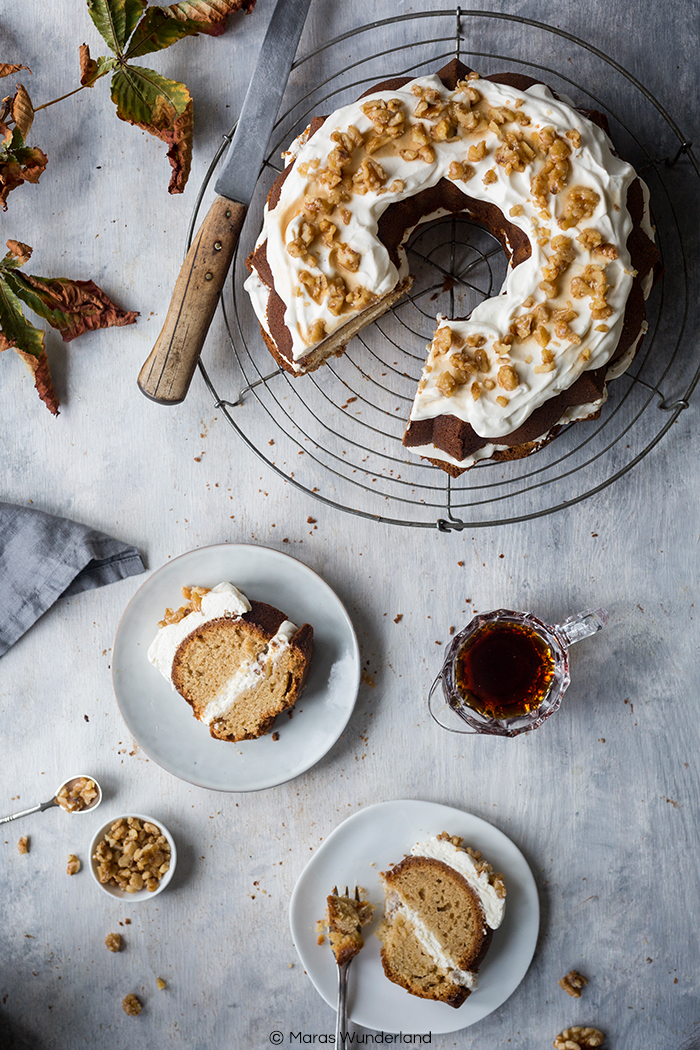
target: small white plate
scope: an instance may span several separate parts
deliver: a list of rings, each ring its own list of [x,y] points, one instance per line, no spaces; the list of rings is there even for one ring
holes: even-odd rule
[[[166,889],[173,876],[177,861],[177,852],[175,843],[171,834],[161,821],[153,817],[135,813],[116,814],[100,828],[91,839],[89,854],[90,871],[98,887],[108,895],[121,901],[140,902],[151,899]],[[145,889],[129,893],[110,883],[102,883],[99,878],[97,862],[93,859],[93,855],[99,843],[105,836],[111,827],[118,819],[134,817],[140,820],[154,825],[167,840],[170,847],[170,867],[160,880],[157,889],[150,891]]]
[[[449,1033],[470,1026],[495,1010],[516,990],[528,970],[535,948],[539,926],[539,905],[535,881],[523,854],[501,831],[479,818],[449,806],[413,800],[401,800],[375,804],[353,815],[336,828],[320,846],[299,877],[290,902],[290,924],[293,940],[305,969],[320,995],[335,1011],[337,991],[336,964],[327,942],[318,946],[316,924],[325,914],[326,898],[334,886],[363,887],[375,909],[373,921],[364,931],[365,946],[349,967],[348,1018],[362,1027],[393,1033]],[[378,874],[400,861],[417,841],[444,831],[463,837],[465,844],[481,851],[493,868],[503,873],[507,889],[505,921],[495,932],[487,956],[479,971],[478,986],[459,1009],[413,996],[385,978],[380,957],[381,943],[374,934],[383,914],[383,895]]]
[[[165,564],[146,581],[129,603],[118,628],[113,651],[113,687],[122,715],[134,738],[150,758],[179,778],[204,788],[223,791],[253,791],[277,786],[307,771],[327,753],[344,730],[355,704],[360,678],[359,648],[351,620],[337,596],[315,572],[286,554],[256,545],[224,544],[193,550]],[[256,740],[233,743],[212,739],[207,727],[194,718],[190,707],[148,660],[147,653],[166,608],[182,605],[181,586],[195,585],[212,587],[223,581],[234,583],[248,597],[280,608],[298,626],[308,621],[314,629],[314,651],[307,685],[290,718],[283,713],[274,724],[280,738],[274,742],[271,732]]]

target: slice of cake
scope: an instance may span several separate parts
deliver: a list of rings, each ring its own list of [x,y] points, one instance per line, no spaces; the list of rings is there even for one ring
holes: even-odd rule
[[[461,838],[444,833],[414,846],[410,855],[381,876],[385,894],[385,915],[377,932],[382,944],[381,957],[386,977],[418,997],[444,1002],[456,1008],[462,1005],[476,985],[476,975],[491,942],[493,930],[501,924],[505,909],[505,887],[502,876],[494,872],[477,851],[463,847]]]
[[[313,649],[313,629],[308,623],[299,628],[279,610],[267,604],[249,600],[231,583],[222,583],[213,588],[182,588],[187,604],[174,612],[168,609],[148,653],[150,660],[192,707],[194,715],[208,727],[213,737],[233,742],[256,738],[268,732],[278,714],[292,707],[299,698],[307,677]]]
[[[325,925],[328,932],[331,949],[339,966],[348,962],[362,949],[364,942],[360,928],[371,921],[373,908],[369,902],[360,899],[358,890],[354,899],[346,895],[339,895],[335,886],[333,893],[327,897],[327,905]]]

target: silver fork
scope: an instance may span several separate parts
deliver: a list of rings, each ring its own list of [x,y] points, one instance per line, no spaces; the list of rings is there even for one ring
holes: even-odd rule
[[[336,1047],[341,1048],[346,1046],[347,1034],[347,992],[348,970],[354,957],[352,956],[343,963],[336,962],[338,974],[337,1015],[336,1022],[335,1043]],[[359,902],[360,898],[359,888],[355,885],[354,894],[355,900]],[[338,888],[333,886],[333,894],[338,896]],[[344,896],[349,897],[349,890],[346,885]]]

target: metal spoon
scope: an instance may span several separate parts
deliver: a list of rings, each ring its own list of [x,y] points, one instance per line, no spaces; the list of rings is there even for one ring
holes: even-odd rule
[[[30,814],[40,811],[44,811],[49,808],[60,805],[57,799],[60,791],[64,788],[69,788],[73,783],[82,778],[93,781],[98,794],[91,804],[81,809],[77,809],[69,812],[79,814],[91,812],[98,807],[102,800],[102,791],[100,785],[94,777],[86,774],[79,774],[69,778],[61,784],[51,799],[45,802],[28,809],[0,818],[0,825]]]

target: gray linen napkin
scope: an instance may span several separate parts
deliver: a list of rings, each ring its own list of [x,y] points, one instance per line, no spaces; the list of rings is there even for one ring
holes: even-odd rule
[[[0,657],[48,610],[58,598],[105,585],[145,571],[145,566],[137,549],[81,524],[32,509],[0,502]]]

